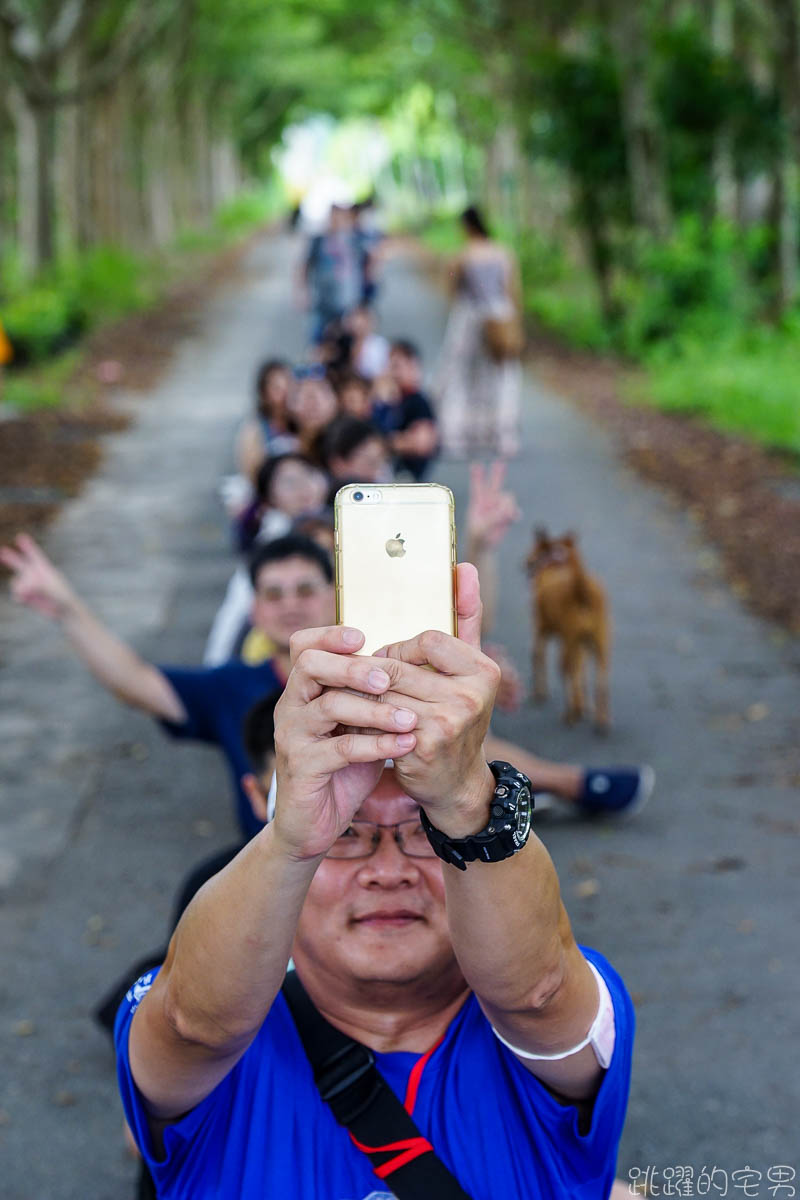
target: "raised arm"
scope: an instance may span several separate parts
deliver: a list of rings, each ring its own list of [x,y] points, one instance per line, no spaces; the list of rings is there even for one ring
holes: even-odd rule
[[[533,833],[524,849],[502,863],[471,863],[465,871],[444,864],[448,918],[456,956],[463,973],[495,1029],[517,1049],[533,1054],[557,1054],[578,1045],[588,1034],[598,1011],[598,985],[576,944],[561,899],[556,872],[544,846]],[[453,839],[477,833],[487,825],[495,782],[485,760],[485,742],[499,670],[479,649],[480,601],[476,571],[469,564],[459,567],[459,639],[432,632],[388,649],[394,683],[384,699],[399,703],[398,693],[411,689],[405,704],[417,713],[417,748],[396,765],[396,774],[406,791],[420,802],[433,825]],[[565,1098],[578,1101],[591,1099],[602,1073],[590,1046],[557,1062],[520,1059],[532,1073]],[[428,681],[411,679],[404,664],[433,665],[439,673],[420,672]]]
[[[203,887],[186,910],[172,940],[166,962],[132,1020],[129,1059],[136,1083],[156,1121],[173,1119],[198,1104],[225,1077],[256,1036],[282,983],[304,899],[321,859],[344,830],[380,776],[386,757],[398,759],[415,745],[410,723],[397,722],[394,707],[368,698],[387,690],[389,677],[374,678],[375,660],[351,654],[364,642],[360,633],[348,645],[343,628],[303,631],[292,639],[293,668],[275,712],[275,739],[280,800],[275,819],[220,873]],[[341,733],[341,727],[371,727],[369,732]]]
[[[0,548],[0,561],[12,571],[11,592],[18,601],[59,623],[76,653],[101,685],[125,702],[158,717],[177,722],[186,719],[184,706],[169,681],[157,667],[147,662],[99,621],[75,592],[64,575],[58,570],[30,536],[21,533],[13,545]]]

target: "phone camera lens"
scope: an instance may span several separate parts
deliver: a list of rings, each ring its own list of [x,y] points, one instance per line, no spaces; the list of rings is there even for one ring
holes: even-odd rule
[[[356,491],[353,495],[354,501],[359,501],[363,500],[364,496],[363,491]]]

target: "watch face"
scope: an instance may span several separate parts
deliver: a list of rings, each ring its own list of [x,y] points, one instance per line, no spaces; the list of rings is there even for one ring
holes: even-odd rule
[[[520,847],[526,843],[530,831],[532,816],[531,796],[529,788],[522,786],[516,796],[516,823],[514,831],[514,841]]]

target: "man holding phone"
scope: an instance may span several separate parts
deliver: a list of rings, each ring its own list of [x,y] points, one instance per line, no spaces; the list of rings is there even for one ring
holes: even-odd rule
[[[484,745],[499,677],[498,667],[479,650],[480,602],[475,568],[461,565],[458,584],[458,637],[430,631],[369,657],[358,654],[364,635],[345,626],[306,630],[291,638],[292,672],[276,709],[277,803],[274,819],[195,897],[178,926],[162,971],[131,990],[117,1022],[120,1080],[127,1117],[164,1198],[293,1196],[356,1200],[390,1196],[404,1158],[438,1159],[472,1198],[605,1197],[611,1187],[627,1098],[634,1018],[623,983],[601,956],[576,946],[548,854],[530,828],[526,781],[507,764],[486,764]],[[404,1102],[420,1134],[373,1171],[377,1147],[364,1145],[338,1124],[318,1089],[280,986],[291,954],[308,998],[332,1026],[370,1049],[379,1073]]]

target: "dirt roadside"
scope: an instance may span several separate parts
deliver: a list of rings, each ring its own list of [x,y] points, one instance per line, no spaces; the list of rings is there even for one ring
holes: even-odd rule
[[[794,634],[800,633],[800,470],[786,455],[771,452],[747,440],[716,431],[699,420],[624,402],[624,385],[631,370],[615,362],[570,351],[541,336],[532,337],[527,357],[532,370],[551,390],[577,404],[592,417],[613,430],[625,459],[643,476],[663,488],[699,524],[706,539],[718,549],[732,592],[755,612],[779,624]]]
[[[143,394],[152,388],[170,361],[178,343],[197,328],[210,296],[216,289],[235,280],[254,239],[263,236],[263,229],[248,239],[207,259],[169,288],[164,298],[153,309],[132,315],[98,329],[86,339],[82,361],[67,386],[82,402],[56,410],[46,409],[20,415],[0,409],[0,545],[10,540],[21,530],[38,531],[51,520],[64,501],[77,495],[86,479],[96,471],[102,459],[102,435],[126,428],[133,416],[131,406],[118,403],[118,388]]]

